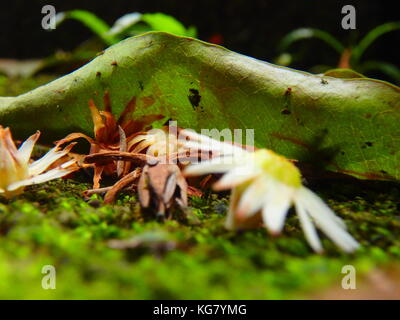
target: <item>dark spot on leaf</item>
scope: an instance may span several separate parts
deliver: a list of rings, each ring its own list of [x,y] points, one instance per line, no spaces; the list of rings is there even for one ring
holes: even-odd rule
[[[304,127],[304,121],[302,119],[298,118],[296,118],[296,121],[298,125]]]
[[[115,61],[114,61],[110,64],[113,66],[118,66],[118,63]]]
[[[321,84],[325,85],[328,84],[328,81],[324,79],[321,79]]]
[[[138,81],[139,87],[142,92],[144,90],[144,86],[142,81]]]
[[[343,151],[340,152],[341,155],[345,155],[345,152]]]
[[[292,88],[289,87],[285,92],[284,97],[284,107],[282,111],[281,109],[281,114],[286,115],[290,115],[291,113],[290,108],[291,110],[291,98]]]
[[[372,115],[371,113],[367,113],[366,115],[365,113],[365,118],[369,119],[373,116]]]
[[[96,72],[96,77],[101,77],[101,72],[97,71],[99,72]]]
[[[191,88],[190,90],[189,88],[189,93],[188,98],[193,108],[194,109],[199,106],[201,100],[201,96],[199,95],[199,91],[196,89]]]
[[[371,142],[365,142],[366,146],[371,147],[373,146],[373,143]]]

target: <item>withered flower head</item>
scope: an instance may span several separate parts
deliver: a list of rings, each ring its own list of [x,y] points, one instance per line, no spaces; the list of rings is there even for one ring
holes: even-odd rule
[[[180,143],[176,134],[171,133],[168,131],[169,127],[164,127],[160,129],[152,129],[146,132],[144,132],[130,140],[128,146],[128,150],[135,152],[142,152],[146,151],[148,155],[156,157],[170,156],[179,152],[183,152],[185,149]]]
[[[164,117],[160,115],[150,115],[139,117],[134,120],[132,118],[132,114],[135,110],[136,106],[136,98],[134,97],[129,101],[118,119],[113,116],[109,93],[107,91],[104,96],[104,111],[99,111],[93,100],[88,101],[94,127],[94,139],[82,133],[73,133],[58,142],[58,144],[63,144],[80,138],[84,138],[89,142],[91,146],[89,154],[92,154],[111,151],[120,151],[124,152],[129,151],[128,146],[134,137],[141,134],[145,130],[149,129],[149,124]],[[104,165],[93,164],[94,169],[93,188],[99,188],[101,178],[103,174],[121,177],[127,174],[130,170],[130,164],[115,161]]]
[[[169,209],[175,204],[177,204],[181,207],[187,207],[187,192],[188,186],[186,181],[181,172],[180,168],[174,164],[164,164],[160,163],[155,165],[145,165],[141,176],[138,185],[139,199],[142,207],[154,209],[158,216],[164,217]]]
[[[76,161],[74,160],[67,161],[50,170],[46,171],[50,166],[63,157],[68,154],[73,145],[71,144],[62,150],[57,146],[52,149],[45,155],[37,161],[31,162],[30,159],[33,148],[40,135],[39,131],[30,137],[17,149],[12,138],[11,132],[9,128],[4,128],[0,125],[0,194],[8,198],[22,193],[25,186],[42,183],[51,180],[65,176],[80,168],[75,165]]]

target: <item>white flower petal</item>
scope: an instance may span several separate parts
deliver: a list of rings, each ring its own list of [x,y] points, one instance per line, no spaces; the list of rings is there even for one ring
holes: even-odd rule
[[[67,154],[70,150],[74,144],[71,144],[63,150],[59,151],[59,148],[57,147],[52,148],[50,151],[41,158],[29,165],[29,175],[33,176],[36,175],[40,174],[44,171],[53,163]]]
[[[245,165],[234,168],[226,173],[223,177],[216,182],[213,186],[215,190],[224,190],[236,187],[236,186],[245,182],[255,177],[260,174],[260,170],[252,166]]]
[[[295,203],[296,211],[306,238],[308,242],[315,252],[322,253],[323,249],[316,230],[310,218],[304,208],[300,203],[296,201]]]
[[[73,172],[77,169],[75,168],[65,169],[55,168],[45,173],[23,180],[10,184],[7,188],[8,191],[12,191],[16,190],[21,187],[41,183],[55,179],[60,178],[69,174]]]
[[[186,142],[179,141],[179,144],[184,148],[190,150],[197,150],[210,151],[223,155],[241,155],[243,150],[238,152],[236,149],[232,149],[232,144],[227,143],[223,143],[223,147],[219,143],[215,143],[213,142],[207,143],[191,141],[184,141]]]
[[[225,223],[225,227],[229,230],[234,230],[235,228],[235,215],[234,208],[239,198],[240,193],[236,190],[238,189],[233,189],[231,193],[230,199],[229,208],[226,219]]]
[[[3,170],[8,173],[12,173],[15,174],[17,170],[18,167],[20,166],[19,159],[14,157],[12,153],[7,148],[0,144],[0,170]]]
[[[144,139],[133,148],[132,152],[137,153],[141,152],[145,149],[150,146],[154,143],[153,139]]]
[[[261,209],[269,192],[268,188],[267,183],[262,177],[257,179],[253,182],[250,185],[243,193],[237,207],[236,214],[243,217],[248,217],[254,214]]]
[[[348,233],[343,225],[343,222],[339,223],[337,217],[330,208],[326,205],[318,198],[319,201],[315,201],[316,195],[309,190],[306,192],[302,192],[300,197],[298,197],[297,201],[300,201],[301,204],[307,212],[313,219],[317,225],[332,241],[342,249],[347,252],[352,252],[360,246],[355,239]],[[302,190],[307,188],[302,187]]]
[[[66,162],[61,165],[60,166],[61,169],[63,169],[67,168],[72,165],[75,164],[76,164],[76,160],[74,159],[71,160]]]
[[[40,135],[40,134],[39,130],[37,132],[29,137],[20,147],[17,152],[18,157],[21,162],[24,163],[28,163],[30,159],[33,148],[38,139]]]
[[[214,158],[210,160],[202,161],[200,163],[196,164],[189,165],[184,171],[185,174],[190,175],[200,175],[214,173],[223,173],[229,171],[237,166],[230,157],[217,157],[219,158]]]
[[[179,131],[179,138],[186,137],[192,139],[189,141],[183,139],[179,141],[186,147],[191,145],[196,146],[202,150],[208,150],[219,151],[220,153],[224,153],[228,154],[235,153],[240,154],[249,152],[240,147],[228,142],[222,142],[204,135],[196,133],[192,130],[187,129]],[[199,143],[197,144],[193,144],[193,141]]]
[[[316,194],[310,190],[304,187],[302,187],[302,188],[298,190],[298,196],[301,201],[303,201],[300,199],[307,199],[307,208],[316,211],[320,210],[322,207],[322,209],[331,219],[344,228],[346,228],[346,226],[343,220],[333,212],[325,202]]]
[[[263,221],[270,232],[274,234],[278,234],[282,231],[287,213],[291,206],[292,200],[293,189],[285,186],[275,182],[270,187],[271,189],[266,200],[262,210]]]

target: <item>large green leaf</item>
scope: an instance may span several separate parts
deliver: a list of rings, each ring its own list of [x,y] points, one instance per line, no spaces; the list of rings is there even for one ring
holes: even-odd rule
[[[256,145],[270,148],[290,158],[321,163],[328,161],[330,170],[349,173],[361,178],[400,179],[400,88],[385,82],[364,78],[342,79],[321,75],[313,75],[274,65],[232,52],[221,47],[184,37],[179,37],[164,33],[150,33],[125,40],[111,47],[87,65],[70,74],[18,97],[0,99],[0,124],[10,126],[19,137],[24,138],[39,128],[47,139],[57,139],[71,132],[92,133],[92,123],[87,104],[91,97],[100,105],[104,92],[109,89],[115,113],[119,113],[134,95],[137,99],[136,115],[147,114],[161,114],[177,120],[179,126],[197,129],[206,128],[255,129]]]

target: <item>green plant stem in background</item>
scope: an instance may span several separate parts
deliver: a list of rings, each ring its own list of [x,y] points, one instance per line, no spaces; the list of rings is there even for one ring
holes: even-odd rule
[[[287,66],[293,62],[292,56],[287,51],[292,44],[298,41],[302,40],[315,38],[323,41],[340,54],[341,58],[338,66],[342,69],[344,65],[353,69],[358,72],[364,73],[372,70],[381,72],[387,75],[396,81],[400,81],[400,69],[394,65],[381,61],[360,61],[363,55],[370,45],[380,37],[391,31],[395,31],[400,29],[400,22],[390,22],[378,26],[370,31],[358,44],[353,44],[346,48],[346,46],[341,43],[328,32],[314,28],[302,28],[296,29],[287,34],[278,44],[278,49],[281,53],[276,59],[277,62]]]
[[[278,49],[281,51],[285,51],[294,43],[301,40],[315,38],[322,40],[335,50],[340,54],[344,51],[345,47],[344,45],[340,43],[337,39],[327,32],[319,29],[313,28],[301,28],[292,31],[285,36],[278,44]]]
[[[355,46],[354,47],[352,51],[352,59],[355,61],[353,62],[357,64],[359,63],[362,56],[368,47],[381,36],[389,32],[397,30],[400,30],[400,22],[390,22],[378,26],[367,33],[367,35]]]

